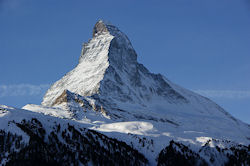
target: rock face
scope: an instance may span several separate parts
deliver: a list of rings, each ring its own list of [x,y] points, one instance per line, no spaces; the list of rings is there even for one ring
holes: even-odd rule
[[[82,96],[93,97],[93,96],[107,100],[112,103],[115,103],[115,101],[137,103],[144,105],[152,99],[152,97],[160,97],[165,100],[171,102],[177,101],[183,103],[189,102],[182,95],[177,92],[164,80],[163,76],[159,74],[157,75],[151,73],[141,64],[137,63],[137,55],[126,35],[121,32],[115,26],[107,24],[101,21],[96,23],[93,32],[93,38],[87,43],[83,45],[82,53],[77,67],[67,74],[60,80],[55,83],[48,91],[44,97],[42,104],[48,106],[52,106],[58,96],[62,94],[65,89]]]

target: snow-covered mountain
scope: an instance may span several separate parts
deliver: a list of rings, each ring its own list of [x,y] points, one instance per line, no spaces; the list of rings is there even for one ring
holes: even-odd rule
[[[213,165],[239,164],[250,165],[250,126],[233,117],[214,102],[202,96],[176,85],[160,74],[152,74],[141,64],[137,62],[137,55],[128,37],[115,26],[100,20],[94,26],[92,39],[84,43],[78,65],[71,71],[51,86],[45,95],[41,105],[27,105],[20,109],[16,109],[5,106],[0,106],[0,139],[6,140],[9,133],[14,142],[18,139],[23,148],[33,149],[31,138],[36,135],[35,143],[43,144],[49,149],[53,146],[54,152],[59,158],[50,160],[58,164],[63,163],[60,157],[68,158],[75,165],[87,164],[116,165]],[[14,145],[7,141],[11,151],[0,150],[1,163],[12,163],[19,160],[26,153],[21,147],[11,149]],[[95,151],[88,150],[93,142],[105,155],[112,154],[107,160],[97,160],[93,155],[101,155]],[[121,154],[121,164],[116,159],[114,148]],[[60,153],[64,147],[64,151],[71,154],[71,158]],[[93,154],[80,160],[82,154],[88,153]],[[16,152],[13,160],[7,157]],[[46,151],[36,150],[40,153],[50,154]],[[132,160],[125,160],[126,156]],[[76,149],[82,146],[86,148]],[[21,140],[18,136],[22,136]],[[85,139],[85,147],[83,143]]]

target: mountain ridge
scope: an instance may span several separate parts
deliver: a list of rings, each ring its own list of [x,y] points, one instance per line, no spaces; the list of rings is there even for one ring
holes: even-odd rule
[[[112,24],[107,24],[100,19],[95,25],[93,29],[93,38],[83,45],[82,52],[79,60],[79,64],[71,71],[53,85],[49,89],[45,95],[42,104],[44,106],[52,106],[53,101],[59,100],[65,90],[71,94],[80,95],[70,101],[72,102],[65,102],[62,108],[67,109],[75,109],[84,110],[86,105],[88,105],[87,109],[91,109],[100,113],[101,116],[105,116],[116,121],[137,120],[149,120],[157,122],[169,122],[180,126],[185,125],[180,121],[187,121],[182,115],[197,117],[197,121],[201,121],[198,117],[205,117],[213,123],[217,123],[217,119],[222,119],[220,123],[224,123],[225,129],[231,122],[237,128],[241,128],[241,122],[233,117],[217,104],[210,100],[195,93],[185,89],[173,83],[160,74],[154,74],[149,72],[147,68],[137,62],[137,55],[132,45],[127,36]],[[206,128],[215,128],[204,124],[201,130],[206,130]],[[54,105],[54,107],[61,107],[61,104]]]
[[[82,70],[77,68],[83,67],[90,62],[93,62],[91,65],[97,65],[98,67],[91,70],[95,70],[87,76],[93,81],[91,83],[96,85],[92,87],[86,83],[84,85],[85,80],[80,78],[77,79],[82,80],[82,85],[78,84],[81,88],[85,88],[86,86],[90,86],[84,90],[76,90],[70,87],[66,87],[57,94],[57,97],[65,88],[75,93],[77,93],[83,96],[89,96],[101,93],[107,98],[107,93],[112,93],[112,91],[108,91],[107,88],[111,88],[113,87],[108,87],[111,83],[114,88],[113,91],[123,91],[119,94],[124,94],[121,99],[127,98],[129,99],[131,95],[135,96],[136,102],[142,102],[143,95],[149,97],[149,95],[142,94],[144,90],[148,90],[146,86],[138,88],[145,88],[138,93],[140,94],[136,94],[137,92],[130,87],[135,86],[141,86],[141,80],[139,72],[141,72],[147,77],[149,76],[154,78],[149,78],[152,80],[159,80],[154,84],[164,84],[159,88],[154,90],[154,87],[150,87],[150,91],[156,91],[159,93],[164,92],[171,89],[166,83],[160,74],[156,75],[151,73],[141,64],[137,63],[137,55],[132,46],[127,36],[120,31],[115,26],[111,25],[105,25],[102,21],[98,21],[95,26],[93,31],[93,38],[87,43],[83,45],[82,53],[79,59],[79,63],[75,69]],[[42,104],[49,106],[48,100],[51,101],[51,98],[46,99],[49,94],[51,89],[55,89],[58,88],[58,84],[67,83],[67,82],[59,80],[54,87],[52,86],[45,96]],[[178,94],[173,94],[173,98],[176,95],[177,98],[182,98],[184,101],[185,99]],[[123,75],[126,74],[126,80],[122,80],[121,75]],[[98,74],[101,77],[95,80],[94,81],[93,77],[97,77]],[[93,60],[94,61],[98,61],[102,61],[97,64],[94,64]],[[119,85],[127,89],[120,89]],[[81,72],[87,75],[86,70]],[[66,76],[72,77],[69,72]],[[123,86],[124,83],[127,83],[126,87]],[[105,85],[101,86],[103,81]],[[167,91],[164,95],[168,94]],[[98,73],[95,73],[97,69]],[[120,98],[117,95],[116,98]],[[70,81],[73,80],[69,78]],[[127,90],[129,92],[124,92]]]

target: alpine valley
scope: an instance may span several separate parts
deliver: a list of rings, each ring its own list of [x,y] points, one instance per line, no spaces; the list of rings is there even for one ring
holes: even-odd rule
[[[127,36],[115,26],[100,20],[94,26],[92,39],[83,45],[78,65],[50,87],[43,98],[41,105],[28,104],[21,109],[0,105],[0,165],[93,165],[157,165],[161,166],[226,165],[250,165],[250,126],[235,118],[214,102],[206,98],[175,84],[160,74],[154,74],[149,71],[141,64],[137,62],[137,55]]]

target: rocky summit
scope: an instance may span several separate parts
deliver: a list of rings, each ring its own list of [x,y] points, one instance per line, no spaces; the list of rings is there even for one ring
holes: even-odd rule
[[[94,26],[92,37],[88,42],[83,45],[78,65],[50,87],[43,98],[41,105],[28,104],[21,109],[1,105],[0,110],[0,165],[35,165],[37,160],[41,161],[40,165],[162,165],[250,165],[250,125],[246,124],[235,118],[211,100],[179,86],[170,81],[162,75],[151,73],[145,66],[137,62],[137,54],[127,36],[115,26],[100,19]]]

